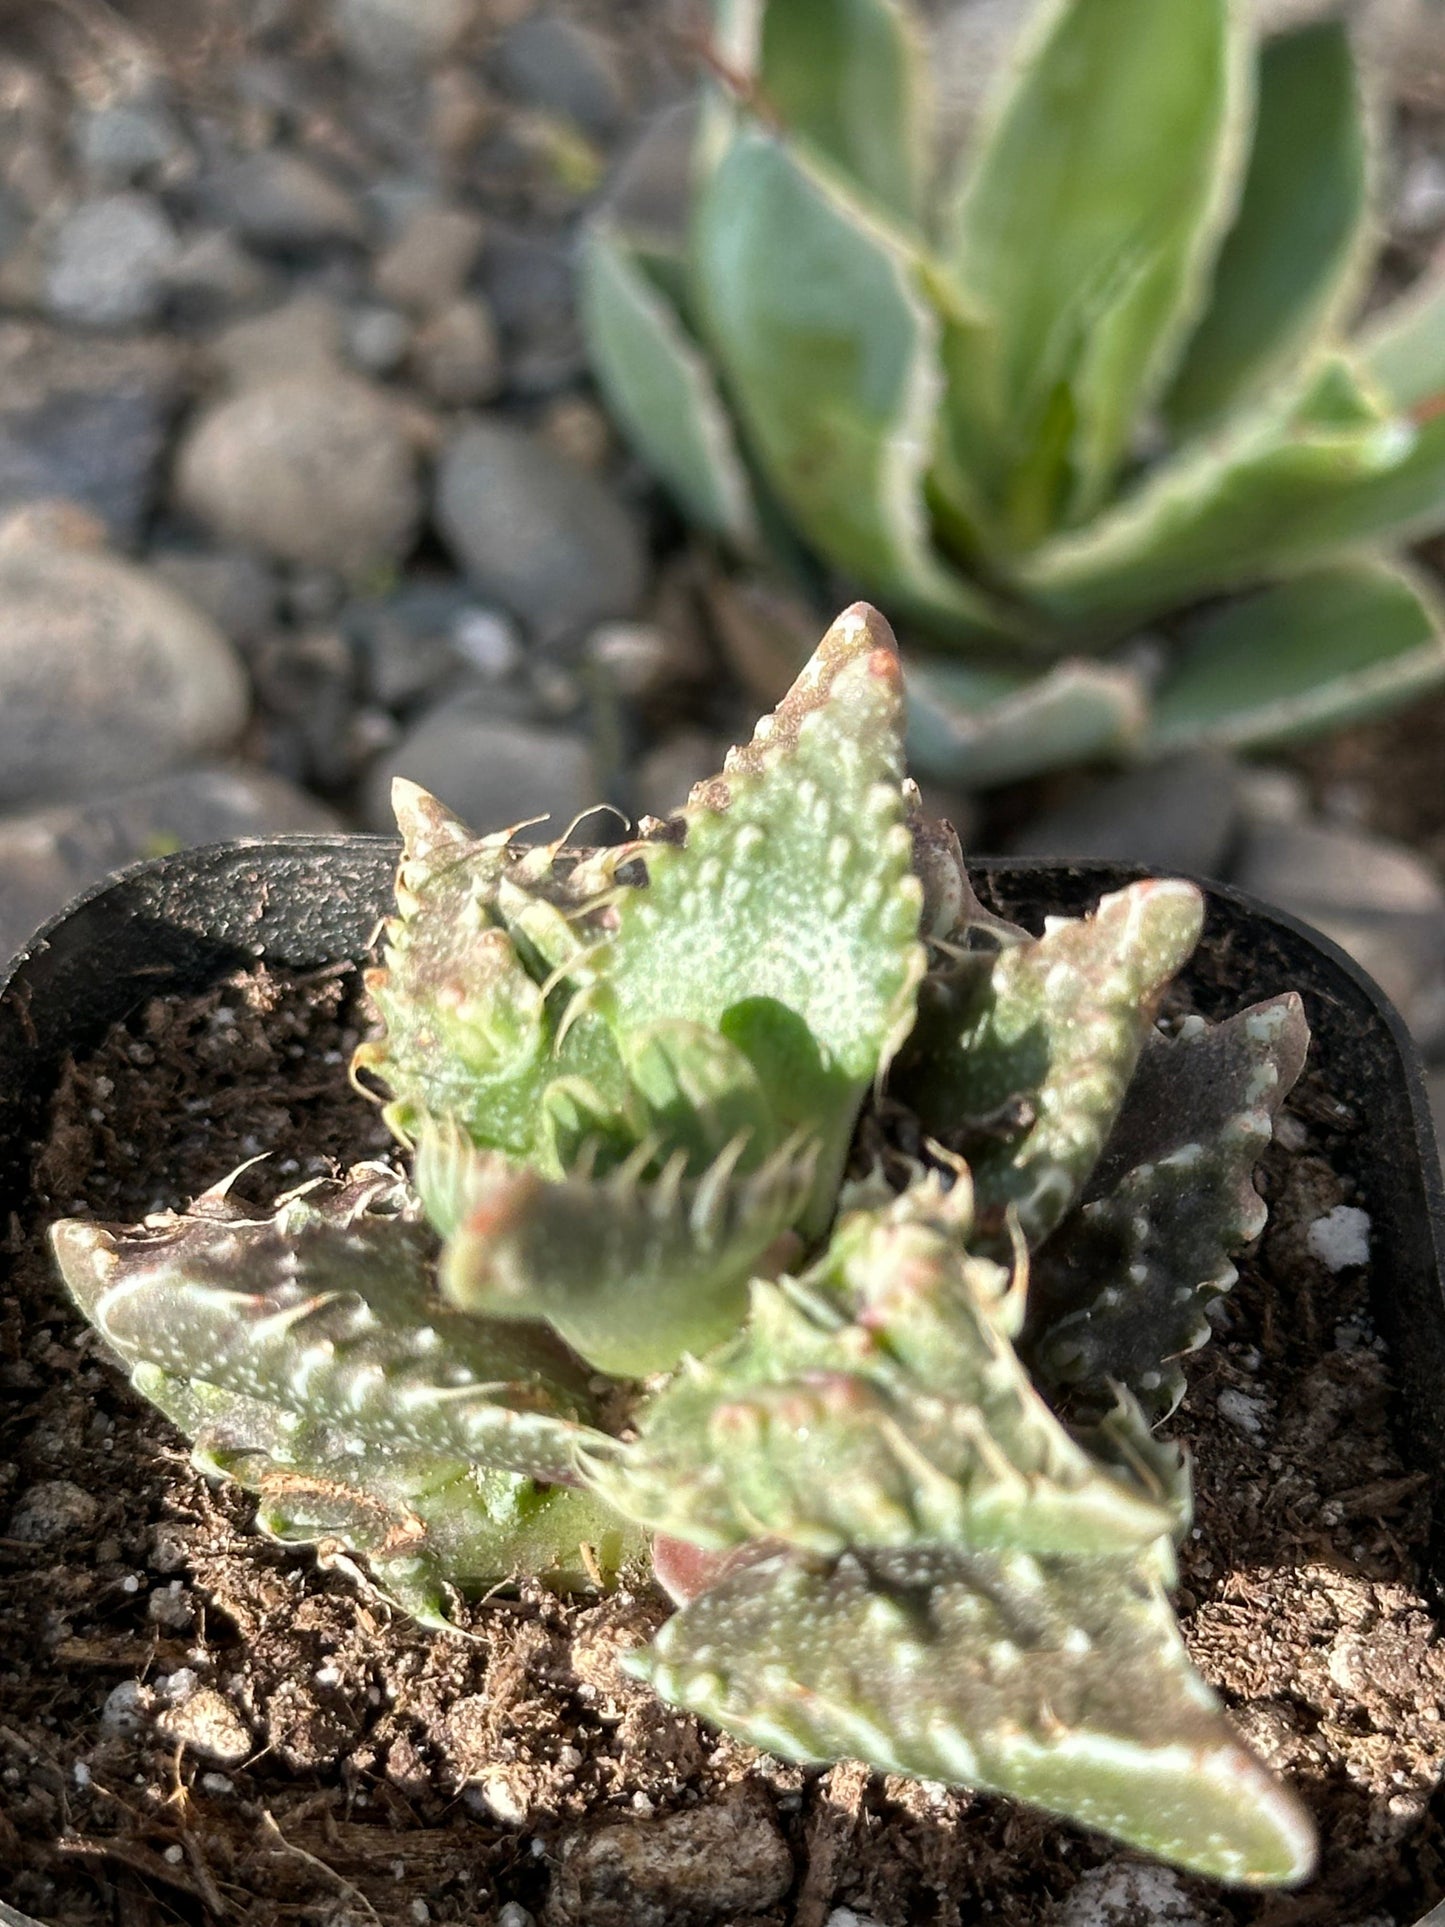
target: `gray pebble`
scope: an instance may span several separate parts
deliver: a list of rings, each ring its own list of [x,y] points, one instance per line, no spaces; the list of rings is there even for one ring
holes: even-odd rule
[[[157,202],[142,193],[120,193],[81,203],[61,224],[51,242],[45,285],[46,306],[57,320],[102,329],[128,328],[155,319],[164,303],[168,276],[179,250],[175,231]]]
[[[559,834],[575,816],[598,801],[589,746],[575,734],[498,718],[495,708],[475,709],[451,703],[421,718],[375,766],[365,786],[364,813],[368,827],[390,831],[394,826],[390,802],[391,779],[399,774],[426,787],[482,835],[539,816],[550,816],[551,834]]]
[[[193,549],[152,549],[149,560],[153,570],[191,604],[205,613],[232,642],[245,646],[258,640],[271,629],[277,617],[278,585],[274,572],[256,556],[244,550]]]
[[[411,365],[416,378],[432,400],[445,407],[465,407],[487,402],[496,396],[502,384],[502,363],[495,323],[485,303],[477,298],[461,297],[432,315],[418,330],[412,346]]]
[[[102,1737],[127,1740],[137,1738],[144,1731],[155,1702],[153,1690],[136,1679],[121,1681],[108,1695],[101,1712],[99,1725]]]
[[[373,284],[380,298],[410,312],[423,313],[446,305],[462,293],[481,250],[485,228],[481,217],[468,209],[440,204],[421,206],[408,218],[397,237],[378,257],[373,270]]]
[[[174,115],[162,102],[118,101],[81,113],[74,130],[74,141],[79,164],[93,185],[103,188],[126,187],[158,173],[184,151],[184,139]]]
[[[411,545],[421,508],[412,453],[399,418],[388,401],[357,380],[317,373],[266,382],[213,405],[190,427],[177,458],[176,489],[178,502],[229,542],[256,548],[278,560],[330,569],[354,578],[398,560]]]
[[[211,622],[153,576],[108,554],[9,542],[0,557],[0,803],[13,805],[101,791],[115,784],[174,766],[234,742],[246,718],[250,694],[238,658]]]
[[[437,483],[436,518],[445,542],[485,596],[501,603],[545,640],[635,612],[646,585],[646,557],[639,520],[598,477],[576,467],[520,428],[488,421],[473,424],[458,434],[442,456]]]
[[[444,61],[456,46],[477,12],[475,0],[332,0],[332,20],[346,55],[361,72],[382,82],[395,82],[399,75],[417,74]]]
[[[794,1880],[794,1863],[766,1801],[739,1787],[728,1799],[641,1821],[610,1822],[570,1836],[562,1842],[555,1890],[564,1917],[586,1920],[589,1927],[673,1927],[676,1922],[764,1912],[782,1897]]]
[[[0,818],[0,961],[20,950],[35,930],[81,892],[116,869],[162,850],[249,837],[304,831],[330,831],[341,825],[319,801],[275,776],[256,768],[205,767],[186,770],[99,798]],[[157,1556],[151,1562],[161,1571],[174,1570]]]
[[[1154,871],[1206,877],[1223,875],[1238,817],[1238,769],[1229,758],[1211,752],[1181,756],[1093,783],[1028,822],[1009,842],[1012,855],[1140,863]]]
[[[236,242],[227,229],[205,229],[182,240],[165,276],[170,308],[177,321],[192,324],[210,323],[260,300],[267,290],[270,278],[268,270]]]
[[[517,101],[563,116],[593,135],[606,136],[618,129],[627,109],[627,92],[617,47],[594,29],[558,13],[538,12],[523,19],[505,32],[493,56],[496,75],[501,87]]]
[[[157,489],[166,439],[182,393],[174,357],[165,341],[83,341],[63,333],[14,322],[0,324],[0,515],[27,502],[64,498],[93,511],[105,524],[112,539],[127,546],[138,541]]]
[[[395,309],[377,305],[368,305],[350,312],[345,323],[346,346],[350,361],[364,373],[376,376],[386,376],[395,372],[406,359],[412,340],[411,325],[405,316]]]
[[[224,172],[218,189],[221,206],[244,240],[260,248],[285,253],[300,253],[363,240],[364,226],[358,204],[342,186],[301,155],[281,150],[269,150],[234,161]]]
[[[684,729],[651,749],[637,762],[633,779],[633,800],[637,813],[664,818],[684,805],[693,786],[716,775],[722,768],[727,745],[702,730]]]
[[[217,334],[209,344],[209,357],[231,385],[238,388],[310,373],[327,374],[340,370],[345,328],[340,308],[325,295],[305,292],[267,311],[236,320]]]
[[[1438,1026],[1445,972],[1445,890],[1428,864],[1404,846],[1354,830],[1314,822],[1249,824],[1232,869],[1231,882],[1301,918],[1342,946],[1377,982],[1412,1027],[1426,1033]]]

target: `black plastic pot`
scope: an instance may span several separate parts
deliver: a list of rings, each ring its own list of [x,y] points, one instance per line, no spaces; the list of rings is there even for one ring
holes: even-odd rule
[[[254,958],[301,970],[362,956],[389,904],[398,845],[381,837],[309,836],[191,850],[136,866],[89,892],[40,931],[0,980],[0,1214],[19,1209],[26,1197],[33,1150],[66,1056],[96,1043],[109,1026],[158,993],[194,994]],[[1400,1426],[1403,1455],[1432,1476],[1435,1526],[1431,1560],[1437,1584],[1445,1591],[1445,1205],[1432,1123],[1415,1050],[1399,1017],[1372,981],[1335,945],[1296,920],[1225,887],[1209,885],[1205,942],[1227,953],[1232,984],[1213,996],[1224,1009],[1294,988],[1304,996],[1316,1052],[1367,1127],[1353,1138],[1353,1175],[1373,1229],[1376,1320],[1389,1345],[1401,1397]],[[1141,872],[1120,866],[982,860],[970,866],[981,893],[997,910],[1028,924],[1048,912],[1076,914]],[[1418,1927],[1445,1927],[1445,1905],[1426,1915]]]

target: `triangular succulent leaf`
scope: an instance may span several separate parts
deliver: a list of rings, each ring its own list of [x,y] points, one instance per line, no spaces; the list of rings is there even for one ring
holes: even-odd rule
[[[1151,1035],[1082,1207],[1035,1258],[1030,1305],[1030,1359],[1044,1384],[1106,1403],[1114,1386],[1126,1386],[1155,1421],[1174,1411],[1185,1389],[1180,1359],[1208,1339],[1207,1301],[1235,1283],[1234,1255],[1263,1229],[1266,1209],[1254,1185],[1254,1170],[1270,1139],[1274,1117],[1302,1069],[1310,1036],[1299,999],[1290,993],[1211,1026],[1189,1018],[1174,1039]]]
[[[942,659],[912,661],[908,664],[910,765],[922,773],[967,789],[987,787],[1056,768],[1126,754],[1137,745],[1146,727],[1150,708],[1142,676],[1130,666],[1072,657],[1031,676]]]
[[[1296,1882],[1310,1872],[1315,1852],[1314,1832],[1302,1807],[1236,1738],[1216,1698],[1191,1665],[1163,1591],[1169,1565],[1162,1546],[1137,1559],[1037,1559],[1027,1553],[971,1554],[932,1546],[847,1554],[824,1566],[780,1550],[738,1566],[669,1620],[650,1646],[626,1662],[665,1698],[776,1754],[808,1762],[858,1757],[887,1770],[1011,1794],[1214,1878],[1260,1885]]]
[[[1298,740],[1395,708],[1445,680],[1445,605],[1435,584],[1421,572],[1367,557],[1335,562],[1303,572],[1208,610],[1185,627],[1181,648],[1161,680],[1140,754],[1153,757],[1204,746],[1244,749]]]
[[[1139,411],[1157,394],[1198,306],[1223,226],[1231,216],[1242,171],[1251,95],[1248,23],[1235,0],[1193,0],[1160,8],[1156,0],[1049,0],[973,152],[951,220],[945,249],[958,285],[998,326],[1005,488],[1050,436],[1051,415],[1063,425],[1055,435],[1058,508],[1088,513],[1116,473]]]
[[[223,1195],[209,1193],[186,1211],[126,1229],[70,1219],[54,1227],[51,1237],[63,1276],[80,1306],[130,1368],[144,1367],[252,1400],[270,1410],[273,1438],[283,1439],[299,1420],[331,1423],[363,1443],[365,1457],[416,1448],[551,1480],[573,1480],[577,1444],[591,1433],[592,1401],[584,1368],[546,1327],[468,1319],[438,1302],[429,1283],[435,1241],[409,1188],[383,1167],[358,1166],[344,1182],[311,1186],[280,1201],[273,1215],[254,1219]]]
[[[1165,406],[1175,433],[1188,433],[1251,400],[1294,363],[1353,298],[1369,252],[1370,147],[1348,28],[1340,19],[1325,19],[1271,37],[1261,49],[1254,139],[1239,206],[1216,263],[1210,297],[1172,384]]]
[[[917,22],[898,0],[766,0],[762,13],[758,79],[765,99],[789,135],[815,148],[883,209],[902,220],[918,224],[929,170],[929,131],[921,39]]]
[[[1437,406],[1445,392],[1445,268],[1426,274],[1400,298],[1377,313],[1363,329],[1356,344],[1364,368],[1398,410],[1419,410]]]
[[[532,1575],[562,1592],[610,1584],[626,1565],[640,1564],[645,1552],[638,1532],[584,1491],[552,1485],[448,1456],[404,1448],[365,1452],[348,1428],[308,1419],[278,1434],[273,1407],[202,1382],[170,1378],[153,1366],[139,1366],[135,1386],[194,1442],[192,1461],[206,1476],[229,1478],[257,1496],[256,1525],[282,1543],[316,1545],[323,1563],[335,1563],[343,1553],[365,1557],[373,1582],[402,1610],[429,1626],[449,1627],[453,1597]]]
[[[876,213],[851,199],[846,185],[774,136],[749,126],[737,133],[701,192],[693,238],[700,325],[716,355],[754,458],[804,538],[851,581],[959,634],[1005,642],[1019,630],[988,597],[936,557],[927,528],[924,498],[941,379],[937,363],[938,322],[918,288],[917,244],[890,231]]]
[[[1015,567],[1018,584],[1053,619],[1109,636],[1134,621],[1216,592],[1252,586],[1270,575],[1335,560],[1342,546],[1356,547],[1385,538],[1403,541],[1445,526],[1445,413],[1418,420],[1385,412],[1382,396],[1345,357],[1333,357],[1294,395],[1270,402],[1232,424],[1226,432],[1157,465],[1086,528],[1054,539]]]
[[[916,1109],[925,1130],[969,1159],[979,1209],[997,1216],[1011,1206],[1031,1247],[1051,1232],[1082,1191],[1114,1123],[1159,999],[1198,941],[1203,911],[1200,892],[1187,882],[1138,883],[1103,899],[1088,919],[1050,919],[1042,938],[1005,947],[992,958],[969,956],[929,977],[920,999],[919,1020],[894,1073],[892,1090]]]
[[[755,1283],[747,1328],[730,1346],[684,1371],[638,1411],[636,1441],[583,1455],[588,1481],[617,1508],[666,1534],[716,1548],[773,1538],[823,1556],[853,1546],[946,1545],[1096,1553],[1146,1545],[1171,1529],[1171,1516],[1152,1493],[1103,1469],[1073,1441],[1034,1390],[1008,1339],[1016,1295],[1002,1267],[967,1256],[947,1208],[914,1199],[842,1222],[813,1289],[791,1282]]]
[[[422,1169],[436,1157],[449,1166],[455,1186],[454,1223],[439,1264],[441,1288],[451,1304],[493,1320],[547,1321],[579,1354],[604,1372],[632,1378],[673,1367],[685,1353],[705,1350],[734,1333],[746,1313],[748,1281],[760,1256],[799,1216],[812,1186],[817,1146],[790,1138],[752,1172],[740,1168],[747,1140],[739,1138],[697,1176],[686,1175],[687,1153],[679,1149],[655,1173],[645,1174],[640,1154],[601,1178],[578,1174],[554,1182],[497,1155],[425,1137],[418,1150],[419,1188],[428,1188]]]
[[[902,689],[891,633],[876,613],[860,605],[839,618],[794,686],[747,744],[731,752],[722,775],[697,787],[682,817],[686,840],[643,845],[649,883],[615,904],[616,931],[596,958],[596,1006],[621,1035],[668,1018],[717,1030],[749,1057],[781,1131],[802,1130],[823,1142],[819,1178],[830,1199],[858,1102],[908,1028],[924,957],[918,937],[922,892],[910,866],[912,847],[902,789]]]
[[[755,549],[759,540],[757,512],[747,474],[724,403],[702,350],[688,333],[680,316],[646,271],[638,252],[614,223],[598,220],[585,233],[579,299],[592,364],[610,405],[650,467],[693,521],[725,538],[740,552]]]

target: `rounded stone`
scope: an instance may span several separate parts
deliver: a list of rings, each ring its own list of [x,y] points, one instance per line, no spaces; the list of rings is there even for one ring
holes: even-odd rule
[[[445,451],[438,475],[436,517],[443,538],[481,591],[504,605],[543,638],[590,629],[602,621],[634,614],[646,586],[646,555],[639,521],[597,476],[578,468],[524,430],[491,422],[478,422],[462,431]]]
[[[273,379],[213,405],[198,418],[185,438],[178,460],[176,490],[180,504],[230,542],[257,549],[283,562],[332,569],[353,578],[402,558],[413,540],[421,507],[412,454],[400,420],[388,402],[359,381],[316,373],[306,378]]]
[[[244,240],[261,249],[286,254],[305,252],[363,240],[364,225],[358,205],[341,185],[301,155],[278,149],[249,155],[233,163],[223,175],[220,190],[221,207]]]
[[[36,1483],[23,1493],[8,1523],[7,1531],[10,1538],[27,1543],[45,1543],[92,1528],[99,1513],[98,1500],[73,1482],[64,1479]]]
[[[56,319],[94,328],[119,329],[154,320],[164,302],[168,274],[179,253],[178,238],[158,203],[142,194],[121,193],[83,202],[61,223],[52,243],[45,281],[46,306]]]
[[[233,649],[210,621],[150,574],[103,552],[53,547],[38,541],[9,543],[0,554],[0,806],[91,793],[140,776],[148,776],[231,744],[244,725],[249,703],[248,683]]]
[[[454,50],[477,11],[475,0],[334,0],[332,12],[337,35],[348,58],[363,72],[379,80],[395,82],[399,74],[416,74],[440,63]]]
[[[549,818],[552,834],[559,834],[571,820],[597,802],[591,753],[585,740],[566,731],[539,727],[450,703],[426,715],[393,746],[368,777],[363,815],[369,827],[388,832],[395,829],[390,800],[392,778],[400,775],[424,786],[481,835],[536,818]]]

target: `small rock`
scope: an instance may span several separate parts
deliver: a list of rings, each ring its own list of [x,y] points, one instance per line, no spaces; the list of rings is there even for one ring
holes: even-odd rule
[[[363,73],[383,82],[394,82],[399,74],[414,75],[442,63],[456,47],[476,13],[475,0],[333,0],[332,17],[345,54]]]
[[[1349,1268],[1369,1263],[1371,1219],[1367,1211],[1341,1203],[1309,1225],[1306,1236],[1307,1249],[1333,1273]]]
[[[497,1917],[497,1927],[535,1927],[535,1917],[525,1908],[515,1901],[507,1901],[501,1908]]]
[[[156,1715],[154,1725],[158,1734],[172,1744],[184,1746],[200,1758],[224,1767],[234,1767],[243,1763],[255,1747],[250,1731],[230,1701],[214,1688],[200,1688]]]
[[[274,149],[246,156],[229,164],[218,186],[221,208],[245,241],[256,247],[285,254],[302,253],[347,243],[359,243],[364,237],[364,225],[358,204],[337,182],[299,154]]]
[[[490,705],[485,711],[451,703],[428,714],[406,732],[368,776],[363,813],[369,827],[389,831],[394,828],[390,803],[391,778],[401,774],[431,791],[482,835],[536,817],[549,816],[555,834],[598,800],[589,746],[575,734],[502,719]]]
[[[182,240],[167,270],[166,283],[170,307],[178,322],[207,324],[260,300],[269,285],[268,271],[223,229],[204,230]]]
[[[618,129],[627,109],[627,92],[618,51],[612,42],[588,26],[558,13],[540,12],[519,21],[504,34],[494,54],[495,75],[504,91],[520,102],[563,116],[593,135],[604,137]]]
[[[162,102],[116,101],[81,114],[73,134],[78,162],[92,184],[100,188],[125,188],[160,173],[184,151],[184,139],[174,115]]]
[[[0,806],[97,792],[144,771],[161,771],[233,742],[245,721],[250,695],[239,661],[212,623],[156,578],[109,555],[13,540],[0,555]]]
[[[1442,977],[1445,973],[1445,890],[1425,861],[1401,845],[1349,829],[1306,822],[1248,826],[1231,872],[1231,882],[1297,916],[1340,944],[1377,982],[1408,1023],[1423,1027],[1438,1020]]]
[[[0,325],[0,514],[28,502],[61,499],[79,504],[99,516],[116,542],[127,547],[137,542],[152,505],[169,428],[180,401],[181,387],[175,360],[167,344],[155,341],[79,341],[62,333],[15,323]]]
[[[99,1515],[99,1503],[93,1496],[69,1480],[39,1482],[25,1490],[11,1515],[7,1529],[9,1537],[28,1543],[45,1543],[91,1529]]]
[[[230,542],[257,548],[279,560],[331,569],[353,578],[400,559],[412,543],[421,507],[411,451],[398,416],[387,401],[358,380],[320,373],[270,381],[212,405],[190,428],[178,457],[176,486],[179,503]]]
[[[0,817],[0,962],[20,949],[35,930],[83,890],[123,865],[170,850],[242,837],[339,829],[340,823],[320,802],[275,776],[256,768],[210,768],[185,770],[91,801]]]
[[[639,521],[597,477],[573,467],[530,434],[509,425],[480,421],[457,434],[441,459],[435,512],[442,537],[484,594],[501,602],[545,640],[635,612],[646,583],[646,558]]]
[[[1049,1915],[1050,1927],[1135,1927],[1142,1921],[1156,1927],[1204,1927],[1205,1914],[1183,1886],[1178,1874],[1167,1867],[1127,1863],[1101,1866],[1087,1871]]]
[[[349,358],[363,373],[383,377],[394,373],[405,360],[411,345],[412,329],[406,317],[393,308],[367,304],[349,314],[345,326],[346,345]]]
[[[271,629],[277,617],[278,587],[275,575],[258,557],[244,550],[194,549],[152,549],[149,562],[154,572],[194,606],[204,612],[231,641],[244,647],[255,642]]]
[[[1406,169],[1400,184],[1395,204],[1393,226],[1408,236],[1428,236],[1445,225],[1445,160],[1435,153],[1427,152],[1415,156]]]
[[[164,302],[168,277],[178,253],[177,235],[157,202],[139,193],[121,193],[81,203],[61,224],[52,241],[45,289],[47,308],[57,320],[102,329],[128,328],[155,319]]]
[[[1228,758],[1210,752],[1173,758],[1097,782],[1072,794],[1066,802],[1031,819],[1010,841],[1010,852],[1016,855],[1138,863],[1157,871],[1209,877],[1223,874],[1237,819],[1238,771]]]
[[[233,322],[209,343],[209,356],[232,387],[239,388],[311,373],[323,375],[339,371],[343,349],[343,319],[336,304],[320,294],[302,294],[274,309]]]
[[[425,313],[446,306],[462,294],[481,250],[485,229],[481,217],[470,210],[448,205],[423,205],[407,220],[400,234],[377,259],[371,279],[379,297],[412,313]]]
[[[521,393],[546,394],[568,385],[586,368],[586,358],[573,296],[573,266],[568,252],[555,242],[524,231],[493,225],[489,230],[479,272],[482,286],[507,348],[510,385]]]
[[[108,1695],[101,1712],[99,1724],[101,1735],[108,1739],[131,1740],[139,1737],[144,1731],[155,1703],[155,1694],[151,1688],[134,1679],[120,1682]]]
[[[613,622],[600,625],[587,639],[586,654],[601,668],[619,694],[633,702],[645,703],[688,685],[695,685],[706,677],[710,664],[694,632],[683,626],[652,622]]]
[[[467,407],[493,399],[502,385],[502,366],[496,328],[489,310],[479,298],[463,298],[454,301],[430,317],[417,332],[412,349],[412,367],[417,379],[433,400],[446,407]]]
[[[880,1923],[872,1916],[862,1914],[849,1907],[838,1907],[829,1912],[823,1927],[882,1927]]]
[[[593,1927],[678,1927],[682,1924],[763,1912],[781,1899],[793,1880],[793,1861],[765,1799],[738,1787],[722,1800],[654,1819],[606,1824],[564,1841],[556,1877],[559,1911],[565,1921]]]
[[[683,807],[693,786],[714,776],[721,769],[727,746],[705,732],[691,729],[681,731],[647,752],[637,763],[633,778],[634,800],[638,813],[664,817]]]
[[[604,412],[585,397],[574,395],[557,396],[545,407],[538,424],[538,433],[543,441],[575,466],[597,472],[605,467],[616,446],[611,426]]]
[[[1268,765],[1246,764],[1236,768],[1237,791],[1241,818],[1260,826],[1303,821],[1310,813],[1311,806],[1309,788],[1303,778],[1293,771]]]

